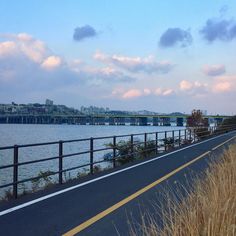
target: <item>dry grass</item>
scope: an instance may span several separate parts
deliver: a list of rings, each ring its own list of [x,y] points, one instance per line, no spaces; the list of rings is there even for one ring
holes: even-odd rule
[[[203,180],[197,180],[196,187],[193,191],[187,194],[187,198],[181,203],[171,200],[168,204],[168,212],[162,212],[163,226],[160,228],[154,218],[150,216],[144,220],[138,233],[136,229],[132,228],[131,231],[131,235],[143,235],[154,236],[158,235],[163,236],[231,236],[236,235],[236,144],[232,145],[224,152],[223,157],[219,163],[212,163],[206,174],[206,178]]]

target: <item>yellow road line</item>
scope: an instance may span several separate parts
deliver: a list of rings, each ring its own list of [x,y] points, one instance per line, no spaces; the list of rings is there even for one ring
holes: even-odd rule
[[[112,212],[129,202],[140,195],[154,187],[173,175],[200,159],[210,153],[210,151],[208,151],[193,160],[185,164],[171,172],[159,179],[143,188],[126,198],[117,203],[109,208],[100,213],[93,217],[76,227],[64,234],[62,235],[65,236],[71,236],[76,234],[80,232],[97,221],[101,219]]]
[[[227,140],[224,142],[220,144],[213,148],[212,149],[213,151],[224,145],[226,143],[234,139],[236,136],[233,137],[228,140]]]
[[[109,214],[127,203],[136,198],[145,192],[149,190],[162,182],[178,172],[187,167],[195,162],[211,153],[211,151],[208,151],[189,162],[179,167],[178,168],[159,179],[143,188],[131,195],[112,206],[98,214],[83,223],[72,229],[64,234],[62,235],[65,236],[72,236],[80,232],[96,222]],[[228,140],[213,148],[212,150],[215,150],[236,137],[236,135]]]

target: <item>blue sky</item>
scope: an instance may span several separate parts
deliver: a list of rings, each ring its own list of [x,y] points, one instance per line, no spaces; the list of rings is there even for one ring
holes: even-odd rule
[[[0,7],[0,102],[7,103],[12,101],[24,103],[35,102],[43,102],[47,98],[53,99],[58,104],[63,104],[77,108],[83,105],[107,106],[112,109],[131,110],[138,110],[145,109],[162,112],[180,111],[189,113],[193,108],[207,109],[209,113],[224,113],[231,114],[236,112],[233,102],[236,97],[236,69],[235,65],[236,37],[236,1],[159,1],[155,0],[143,1],[108,1],[104,0],[64,1],[20,1],[1,0]]]

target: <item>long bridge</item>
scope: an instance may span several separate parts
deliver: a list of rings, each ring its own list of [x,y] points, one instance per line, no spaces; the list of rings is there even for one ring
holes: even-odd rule
[[[182,115],[119,115],[107,114],[85,115],[66,115],[36,114],[38,115],[32,114],[6,114],[4,115],[0,115],[0,123],[7,124],[11,124],[15,123],[18,124],[65,124],[88,125],[127,125],[125,124],[144,126],[148,125],[159,126],[170,126],[172,122],[179,126],[184,126],[185,121],[189,115],[186,114]],[[203,116],[208,124],[210,119],[216,124],[222,123],[223,120],[230,116],[223,116],[219,115],[213,116],[212,114],[208,116]]]

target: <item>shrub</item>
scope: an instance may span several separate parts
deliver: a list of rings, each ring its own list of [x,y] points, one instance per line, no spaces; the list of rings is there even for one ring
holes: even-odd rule
[[[94,165],[93,167],[93,171],[94,173],[98,173],[102,171],[102,167],[99,165]]]
[[[143,158],[150,157],[156,154],[156,146],[155,141],[151,140],[150,140],[146,142],[146,146],[145,144],[139,145],[137,147],[138,156],[139,158]]]
[[[50,175],[54,174],[54,172],[47,170],[49,171],[40,171],[37,177],[37,179],[35,179],[31,180],[32,186],[32,188],[33,192],[34,192],[41,189],[46,188],[53,184],[53,180],[51,176]]]
[[[151,156],[155,154],[155,148],[156,150],[155,142],[150,140],[146,142],[146,146],[138,140],[134,140],[133,146],[130,140],[126,141],[122,140],[117,143],[115,147],[112,143],[107,144],[106,146],[117,149],[116,150],[116,161],[121,165],[132,161],[136,159],[143,158]],[[108,153],[104,155],[104,160],[112,161],[113,159],[113,151]]]
[[[166,146],[166,150],[170,150],[170,149],[174,148],[174,144],[175,142],[173,138],[174,137],[170,137],[162,139],[164,146],[165,148]]]

